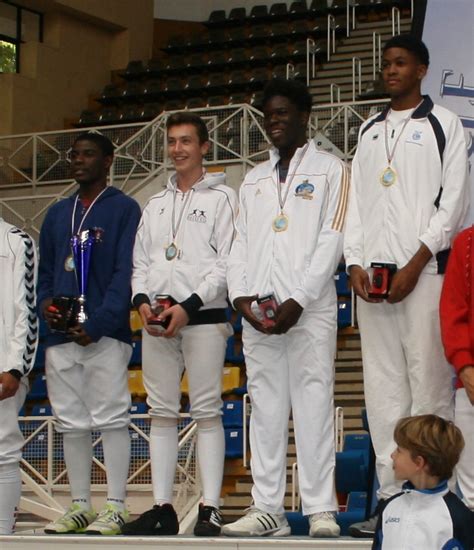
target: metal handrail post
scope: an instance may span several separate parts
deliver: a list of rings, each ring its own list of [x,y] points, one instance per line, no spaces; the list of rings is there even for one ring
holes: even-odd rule
[[[314,78],[315,74],[315,49],[316,45],[314,39],[308,38],[306,42],[306,57],[307,79],[307,84],[309,87],[310,77],[310,60],[311,62],[311,78]]]
[[[400,11],[398,7],[394,6],[393,8],[392,6],[392,36],[395,36],[395,32],[397,29],[397,33],[399,36],[400,32]]]
[[[362,69],[362,60],[358,57],[353,57],[352,60],[352,101],[355,102],[356,92],[356,71],[357,73],[357,85],[358,95],[362,94],[361,93]]]
[[[373,46],[373,80],[375,80],[377,74],[381,68],[381,37],[380,32],[374,31],[372,36],[373,36],[372,44]]]

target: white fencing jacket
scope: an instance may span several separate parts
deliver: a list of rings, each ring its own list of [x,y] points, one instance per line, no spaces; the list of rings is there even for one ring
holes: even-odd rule
[[[29,235],[0,218],[0,369],[4,372],[14,370],[19,372],[21,376],[27,375],[33,367],[38,339],[38,324],[36,312],[35,287],[37,274],[36,249],[34,242]]]
[[[274,148],[270,150],[270,159],[252,169],[246,176],[240,190],[239,215],[237,221],[237,235],[228,263],[228,275],[229,295],[232,302],[239,296],[273,293],[279,303],[291,297],[304,307],[316,302],[324,295],[329,285],[334,285],[333,277],[342,253],[342,233],[348,196],[348,174],[344,163],[334,156],[318,150],[311,139],[308,146],[297,149],[290,163],[286,183],[282,183],[282,196],[285,191],[285,184],[291,186],[283,209],[289,220],[287,231],[276,233],[272,228],[272,221],[280,212],[277,188],[278,151]]]
[[[152,197],[145,206],[138,229],[134,248],[132,284],[133,297],[144,293],[151,301],[156,293],[171,295],[176,301],[181,302],[189,298],[193,294],[197,294],[203,303],[201,310],[227,307],[226,263],[231,249],[235,231],[235,220],[237,208],[237,195],[231,188],[225,185],[225,174],[216,174],[206,174],[204,179],[193,186],[176,236],[173,240],[172,227],[173,196],[176,183],[176,174],[172,175],[168,182],[166,189]],[[175,220],[177,225],[181,210],[187,198],[178,189],[176,193]],[[179,257],[169,261],[165,258],[165,250],[174,241],[180,252]]]
[[[388,165],[385,144],[385,121],[389,108],[371,118],[362,125],[359,135],[359,144],[352,165],[351,190],[344,237],[344,253],[347,266],[359,265],[367,269],[372,261],[395,262],[399,268],[407,264],[423,243],[431,250],[433,257],[424,269],[425,273],[442,273],[452,239],[459,230],[465,217],[469,204],[468,170],[466,144],[463,129],[459,118],[449,110],[434,104],[426,95],[406,126],[395,150],[392,166],[397,175],[397,182],[386,188],[380,182],[380,175]],[[390,140],[389,149],[393,150],[394,140]],[[400,131],[398,125],[394,132]]]

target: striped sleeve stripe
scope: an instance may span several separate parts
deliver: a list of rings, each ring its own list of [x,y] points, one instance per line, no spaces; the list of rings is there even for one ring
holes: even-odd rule
[[[349,190],[349,172],[347,167],[345,163],[341,162],[342,168],[341,183],[338,203],[332,226],[332,230],[333,229],[340,232],[343,230],[347,206],[348,202]]]
[[[33,367],[37,344],[38,336],[38,323],[36,311],[35,278],[35,255],[34,244],[32,240],[28,235],[17,228],[10,231],[21,237],[24,245],[24,262],[25,272],[23,281],[25,289],[25,304],[28,310],[27,323],[27,332],[25,345],[22,359],[21,372],[25,376]]]

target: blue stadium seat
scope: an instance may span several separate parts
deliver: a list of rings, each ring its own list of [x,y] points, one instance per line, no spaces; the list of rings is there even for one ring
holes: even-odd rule
[[[137,403],[132,403],[130,410],[131,415],[132,414],[146,414],[148,411],[148,407],[146,403],[144,402],[135,402]]]
[[[34,405],[32,409],[31,416],[52,416],[53,414],[51,405]]]
[[[141,367],[142,361],[142,341],[140,340],[134,340],[132,343],[132,354],[130,359],[129,366],[135,366],[140,365]]]
[[[338,313],[337,317],[338,321],[338,328],[344,328],[350,326],[351,322],[351,313],[352,309],[350,300],[338,300]]]
[[[223,402],[223,424],[224,428],[242,428],[243,424],[243,402],[240,400],[229,400]]]
[[[226,350],[225,361],[232,363],[239,364],[244,362],[244,357],[242,349],[238,353],[235,348],[235,336],[230,336],[227,342],[227,346]]]
[[[346,507],[346,510],[349,511],[364,510],[365,513],[367,499],[367,493],[362,491],[352,491],[348,496]]]
[[[46,399],[47,397],[46,374],[38,374],[34,380],[30,391],[27,397],[28,400],[39,400]]]
[[[349,451],[336,452],[336,489],[338,493],[348,494],[354,491],[366,491],[368,484],[368,456],[366,452],[358,450],[353,450]]]
[[[343,451],[360,450],[366,452],[368,456],[370,449],[370,436],[367,434],[346,434],[344,438],[344,442]]]
[[[243,428],[226,428],[225,431],[225,458],[241,458],[243,455]]]
[[[351,291],[348,285],[348,274],[344,271],[340,271],[335,274],[334,278],[336,283],[336,287],[337,295],[343,297],[347,297],[351,296]]]
[[[301,512],[287,512],[286,517],[291,528],[291,536],[307,536],[309,531],[309,526],[308,517],[304,516]]]

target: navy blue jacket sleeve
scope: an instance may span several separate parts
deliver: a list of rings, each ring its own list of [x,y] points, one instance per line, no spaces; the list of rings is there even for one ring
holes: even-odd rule
[[[97,341],[103,336],[111,333],[120,328],[123,322],[123,310],[130,307],[131,289],[132,256],[136,231],[141,215],[140,207],[135,201],[129,200],[128,205],[124,208],[121,220],[121,226],[118,239],[116,243],[115,265],[112,279],[106,290],[101,306],[94,311],[84,325],[84,329],[93,341]]]
[[[453,543],[461,544],[462,550],[474,550],[474,512],[470,511],[458,497],[450,491],[444,497],[447,506],[453,523],[453,535],[454,541],[449,541],[451,546],[446,545],[446,548],[453,548],[455,547]]]
[[[39,263],[37,293],[37,307],[40,315],[42,315],[41,306],[44,300],[53,296],[54,282],[55,258],[55,254],[54,249],[55,243],[53,221],[54,217],[50,209],[47,214],[41,228],[39,243]]]

